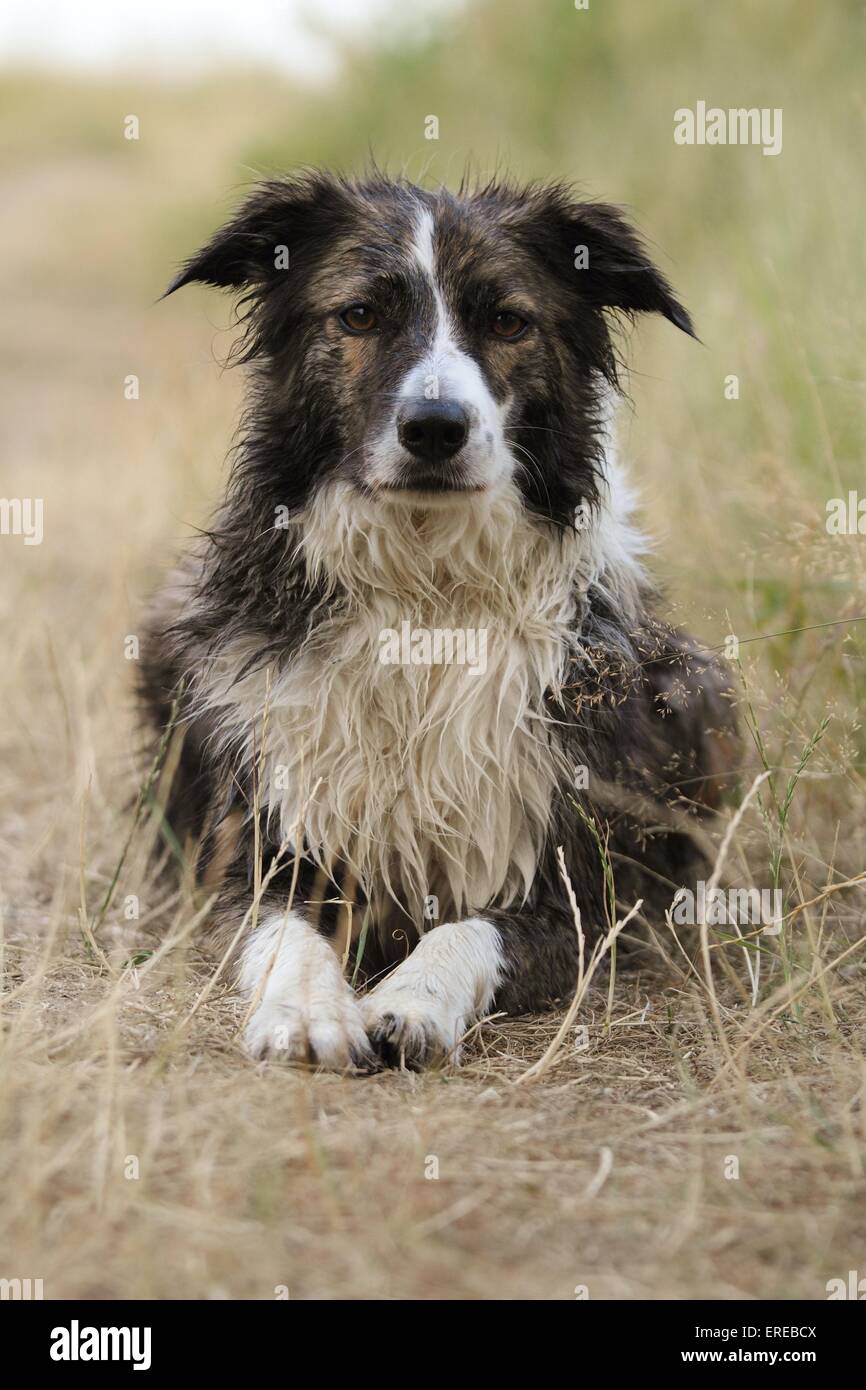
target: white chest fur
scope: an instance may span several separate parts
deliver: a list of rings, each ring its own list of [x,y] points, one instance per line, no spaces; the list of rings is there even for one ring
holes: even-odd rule
[[[289,664],[234,679],[251,650],[228,649],[202,696],[227,740],[261,762],[261,798],[282,829],[328,870],[345,863],[373,902],[389,894],[419,919],[424,898],[437,896],[440,918],[519,900],[530,886],[547,829],[554,786],[562,774],[544,695],[558,692],[572,646],[577,603],[595,569],[594,547],[578,534],[560,538],[528,517],[516,494],[507,492],[424,512],[366,501],[336,484],[320,494],[295,538],[309,574],[331,588],[335,603]]]

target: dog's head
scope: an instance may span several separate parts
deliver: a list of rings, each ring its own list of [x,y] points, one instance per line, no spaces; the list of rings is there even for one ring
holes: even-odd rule
[[[429,191],[376,176],[356,183],[316,174],[260,185],[229,224],[183,267],[167,293],[196,280],[242,292],[245,311],[244,357],[256,365],[255,406],[249,418],[253,445],[276,496],[299,508],[327,481],[342,480],[388,504],[410,502],[412,506],[472,505],[472,494],[515,483],[531,510],[563,526],[572,521],[577,503],[595,501],[606,391],[617,382],[610,314],[657,312],[691,335],[690,318],[617,209],[578,201],[563,186],[518,188],[501,183],[455,194]]]

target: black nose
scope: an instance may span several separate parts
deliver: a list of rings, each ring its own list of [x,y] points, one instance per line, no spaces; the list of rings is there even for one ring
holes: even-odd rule
[[[402,411],[398,423],[398,436],[401,443],[413,456],[428,463],[442,462],[454,456],[464,446],[468,433],[468,418],[462,406],[456,402],[424,401],[413,404]]]

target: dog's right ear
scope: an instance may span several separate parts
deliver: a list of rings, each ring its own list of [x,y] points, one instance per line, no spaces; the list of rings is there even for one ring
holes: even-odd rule
[[[236,215],[199,251],[182,266],[164,293],[163,299],[191,282],[201,282],[220,288],[239,289],[263,284],[296,260],[310,242],[321,236],[347,208],[349,191],[335,180],[318,173],[293,180],[274,180],[261,183],[241,206]]]
[[[259,234],[261,209],[254,207],[256,199],[250,199],[237,216],[217,232],[205,246],[184,263],[161,297],[166,298],[177,290],[193,282],[199,282],[222,288],[240,288],[258,277],[263,262],[264,240]]]

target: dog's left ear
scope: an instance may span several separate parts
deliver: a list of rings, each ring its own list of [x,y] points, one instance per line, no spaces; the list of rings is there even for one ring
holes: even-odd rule
[[[619,310],[629,313],[658,312],[689,336],[697,337],[688,312],[676,297],[670,284],[652,262],[639,236],[616,207],[600,203],[580,203],[567,198],[559,188],[549,194],[548,207],[541,213],[547,223],[547,259],[556,258],[560,273],[567,274],[582,297],[598,308]],[[551,245],[550,231],[553,227],[555,240]]]
[[[292,180],[272,180],[258,185],[233,218],[213,236],[211,240],[182,266],[166,290],[162,298],[195,281],[221,288],[238,289],[264,285],[277,275],[287,256],[292,265],[320,237],[346,207],[346,190],[335,181],[321,175],[310,175]]]

